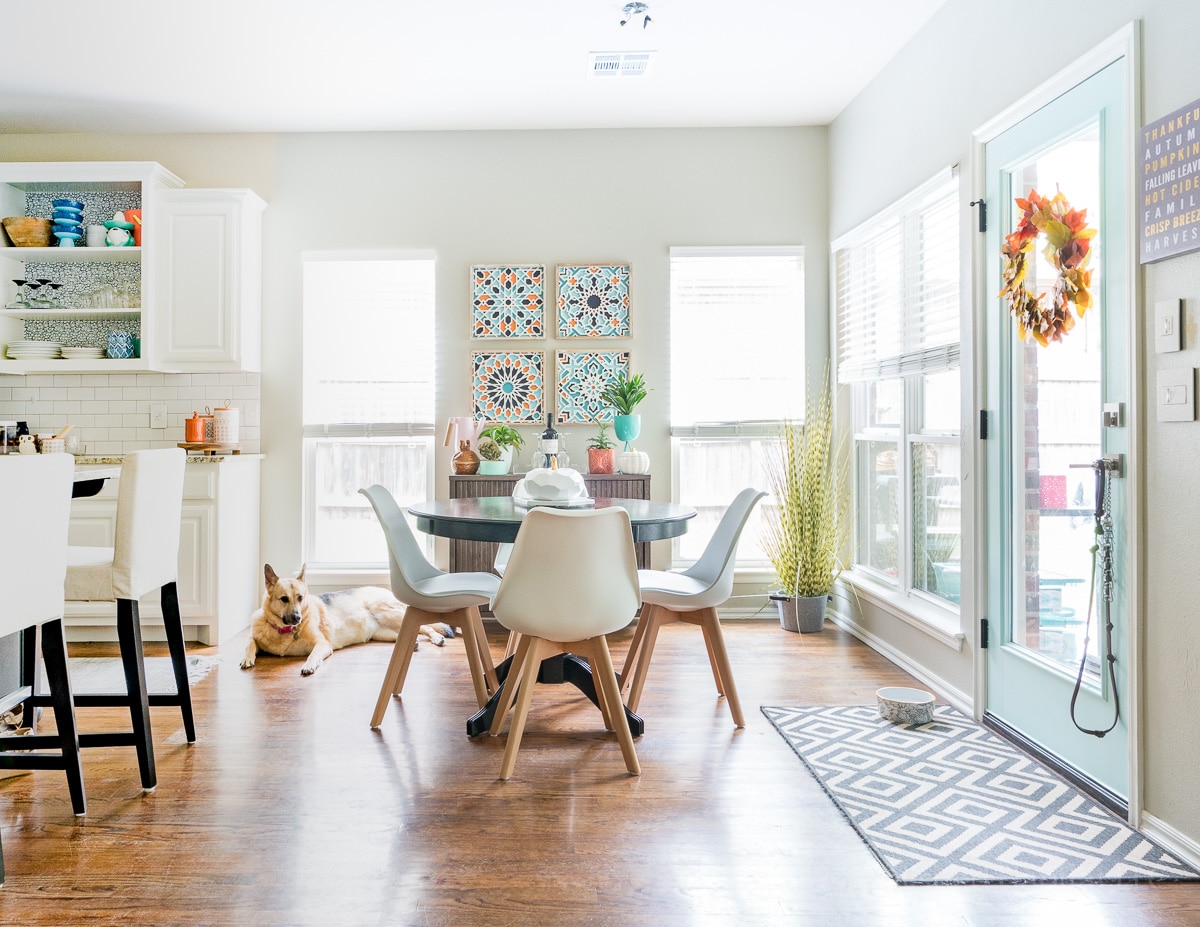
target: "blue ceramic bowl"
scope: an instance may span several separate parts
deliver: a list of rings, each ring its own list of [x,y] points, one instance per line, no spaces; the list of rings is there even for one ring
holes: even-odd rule
[[[52,200],[52,206],[56,208],[64,208],[76,210],[81,213],[85,207],[82,202],[63,198],[65,199],[56,199]]]
[[[73,231],[81,227],[83,223],[77,219],[61,217],[56,216],[53,220],[53,230]]]

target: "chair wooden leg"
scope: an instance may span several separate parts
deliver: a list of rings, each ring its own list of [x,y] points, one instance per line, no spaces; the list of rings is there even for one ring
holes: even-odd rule
[[[514,631],[510,631],[506,642],[506,646],[504,654],[504,659],[507,659],[515,654],[519,638],[519,634]]]
[[[500,779],[505,780],[510,779],[515,766],[515,762],[532,697],[543,653],[546,649],[546,642],[539,638],[530,638],[527,655],[522,667],[521,678],[518,682],[519,688],[502,763]],[[524,636],[521,644],[525,643]]]
[[[61,620],[44,623],[41,629],[41,649],[56,728],[74,813],[80,815],[86,814],[86,799],[84,789],[79,737],[75,721],[74,702],[70,686],[65,639]]]
[[[626,703],[631,711],[636,713],[651,661],[659,630],[663,625],[675,621],[678,615],[667,608],[655,607],[648,618],[646,631],[641,646]]]
[[[627,694],[632,682],[633,674],[636,667],[642,647],[646,630],[650,622],[652,613],[656,610],[656,606],[643,603],[625,659],[621,673],[618,679],[620,690],[624,698]]]
[[[492,693],[499,687],[481,616],[478,607],[472,606],[454,613],[463,632],[464,642],[479,707],[483,707]]]
[[[150,791],[156,787],[156,774],[144,667],[141,629],[137,600],[117,599],[117,627],[120,644],[120,654],[126,682],[127,700],[133,731],[133,741],[137,754],[143,789]]]
[[[186,650],[176,583],[171,581],[160,589],[160,602],[180,707],[187,743],[196,743],[196,733],[190,689]]]
[[[635,776],[640,775],[640,767],[627,719],[623,710],[610,653],[605,636],[600,636],[587,641],[588,657],[591,664],[598,695],[603,703],[609,705],[608,714],[612,720],[612,728],[615,732],[629,773]]]
[[[400,694],[407,671],[411,660],[420,626],[428,622],[428,615],[420,609],[409,607],[402,622],[377,700],[370,724],[370,728],[379,728],[392,697]]]
[[[745,724],[735,684],[716,609],[708,608],[699,611],[697,615],[700,621],[709,650],[719,691],[723,692],[736,727],[744,728]]]
[[[513,703],[519,685],[522,672],[530,651],[530,642],[526,637],[518,635],[518,640],[514,656],[510,664],[508,673],[496,706],[489,732],[490,736],[498,736],[502,729],[505,718]]]

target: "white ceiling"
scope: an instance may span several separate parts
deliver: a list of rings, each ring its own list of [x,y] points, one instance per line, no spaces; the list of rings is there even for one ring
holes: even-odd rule
[[[0,66],[0,132],[249,132],[807,125],[829,123],[946,0],[649,0],[651,25],[618,25],[624,0],[324,0],[27,0],[4,4],[5,51]],[[653,72],[648,78],[593,79],[586,72],[589,51],[656,50]]]

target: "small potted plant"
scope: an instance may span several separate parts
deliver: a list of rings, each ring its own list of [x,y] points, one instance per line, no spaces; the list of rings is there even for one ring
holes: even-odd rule
[[[846,483],[848,468],[842,452],[834,446],[832,393],[827,371],[819,395],[807,397],[804,423],[784,422],[779,440],[766,455],[766,471],[775,502],[764,510],[766,525],[763,546],[779,580],[779,589],[769,597],[776,602],[782,628],[792,631],[809,632],[822,630],[827,599],[841,571],[841,559],[850,528],[849,499]]]
[[[614,469],[614,446],[607,434],[607,423],[599,423],[597,436],[591,439],[587,447],[588,455],[588,467],[589,473],[598,474],[612,474]]]
[[[507,472],[507,462],[502,459],[502,450],[498,443],[490,438],[483,438],[479,440],[478,453],[480,459],[478,473],[482,475],[501,475]]]
[[[481,440],[485,438],[492,440],[501,450],[501,459],[505,468],[498,473],[507,473],[511,464],[517,453],[524,443],[522,435],[515,429],[507,425],[495,424],[482,429],[479,434]]]
[[[648,391],[642,374],[630,374],[625,371],[620,371],[614,380],[610,381],[601,392],[599,400],[614,409],[614,430],[618,439],[624,442],[626,451],[631,450],[631,443],[640,433],[640,414],[635,414],[634,409],[647,397]]]

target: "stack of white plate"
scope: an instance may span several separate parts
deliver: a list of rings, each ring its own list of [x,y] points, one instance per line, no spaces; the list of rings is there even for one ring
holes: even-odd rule
[[[62,344],[57,342],[50,342],[23,340],[9,343],[7,347],[7,356],[12,359],[35,359],[58,358],[61,354]]]
[[[105,357],[105,348],[101,347],[63,347],[61,350],[62,357],[68,359],[100,359]]]

